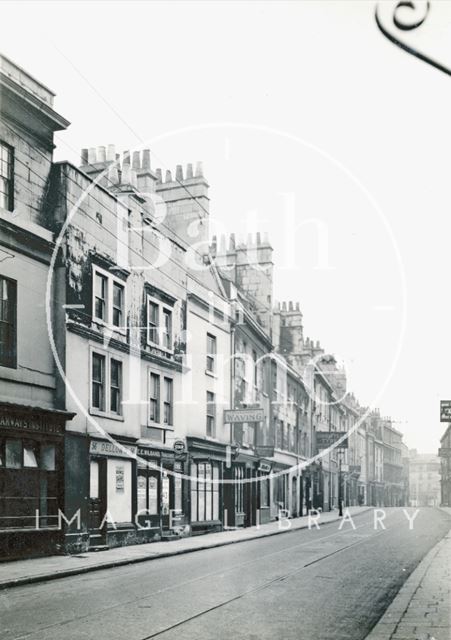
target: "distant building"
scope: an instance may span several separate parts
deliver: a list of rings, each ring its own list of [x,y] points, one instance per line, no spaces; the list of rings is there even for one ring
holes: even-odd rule
[[[410,505],[414,507],[440,506],[440,461],[437,455],[431,454],[419,454],[415,449],[410,451],[409,462]]]
[[[440,505],[451,507],[451,424],[448,424],[447,428],[441,439],[439,452],[440,466],[440,474],[441,494]]]

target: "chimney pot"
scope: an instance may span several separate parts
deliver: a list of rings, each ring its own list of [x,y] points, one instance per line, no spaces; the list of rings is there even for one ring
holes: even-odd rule
[[[121,182],[122,185],[127,185],[131,184],[131,169],[130,164],[125,162],[125,157],[124,160],[122,167]]]
[[[98,146],[97,157],[98,155],[97,160],[99,163],[105,163],[106,161],[106,147],[104,146]]]
[[[181,166],[180,164],[176,166],[176,179],[178,182],[182,182],[183,180],[183,171],[182,164]]]
[[[97,161],[97,157],[96,148],[92,147],[93,148],[89,148],[88,155],[88,163],[91,164],[95,164]]]
[[[296,311],[300,311],[300,303],[298,302],[296,302]]]
[[[151,164],[150,149],[144,149],[143,151],[142,164],[142,168],[145,169],[151,169]]]
[[[88,164],[88,156],[89,152],[88,148],[83,148],[81,151],[81,165],[85,165]]]
[[[203,177],[203,169],[202,162],[198,161],[196,167],[196,177]]]
[[[186,179],[192,179],[193,177],[193,167],[192,163],[188,163],[187,165],[186,172]]]
[[[233,232],[230,236],[229,241],[229,250],[234,250],[236,247],[236,242],[235,235]]]
[[[157,168],[155,174],[156,172],[157,182],[158,183],[162,183],[162,172],[161,168]]]
[[[287,310],[287,305],[285,301],[282,304],[282,310],[285,311]]]
[[[141,162],[140,151],[134,151],[133,153],[132,166],[134,170],[139,170],[141,167]]]
[[[257,236],[256,237],[257,241],[257,245],[260,246],[261,244],[261,233],[259,232],[257,232]]]
[[[116,163],[114,163],[109,166],[108,171],[108,180],[111,185],[115,185],[119,183],[119,179],[118,168]]]
[[[129,150],[125,150],[123,154],[123,162],[124,166],[125,164],[129,165],[130,163],[130,154]]]
[[[289,311],[293,311],[293,303],[291,300],[289,303]]]
[[[112,162],[113,162],[116,160],[116,156],[115,145],[113,144],[109,144],[107,148],[107,155],[106,157],[107,161]]]
[[[166,174],[165,181],[166,183],[171,182],[172,182],[172,175],[170,170],[166,170]]]

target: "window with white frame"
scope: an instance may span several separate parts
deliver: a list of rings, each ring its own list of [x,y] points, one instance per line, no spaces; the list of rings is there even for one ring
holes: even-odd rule
[[[163,427],[173,427],[173,379],[154,372],[150,372],[149,379],[149,422],[152,424],[162,424]]]
[[[149,402],[150,408],[150,413],[149,417],[151,422],[160,423],[160,375],[151,372],[150,377],[150,398]]]
[[[122,361],[106,353],[92,351],[91,356],[91,411],[102,413],[106,415],[117,416],[122,416],[123,378],[123,366]]]
[[[172,379],[164,377],[164,385],[163,408],[163,421],[165,425],[172,426],[173,422],[173,415],[172,417],[173,409],[173,383]]]
[[[206,434],[211,437],[215,437],[216,433],[216,410],[215,395],[213,392],[207,391],[206,394]]]
[[[111,357],[110,364],[110,412],[120,415],[121,413],[121,406],[122,402],[121,398],[122,390],[122,362]]]
[[[125,283],[111,274],[94,265],[93,270],[93,319],[113,327],[119,331],[125,333]]]
[[[14,208],[14,153],[13,148],[3,142],[0,141],[0,207],[12,212]]]
[[[206,370],[210,373],[214,373],[216,369],[217,340],[215,336],[211,334],[207,334],[207,345],[206,366]]]
[[[173,350],[173,311],[171,307],[154,298],[148,296],[147,303],[147,342],[149,345],[156,346],[162,349],[169,351]]]

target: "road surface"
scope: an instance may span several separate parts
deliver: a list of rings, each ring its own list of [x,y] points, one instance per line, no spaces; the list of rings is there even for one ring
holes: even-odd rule
[[[100,571],[44,583],[14,588],[0,592],[0,640],[81,640],[86,639],[107,640],[197,640],[201,639],[292,640],[358,640],[364,638],[385,610],[405,580],[431,547],[451,529],[451,517],[441,510],[424,508],[417,514],[412,531],[403,509],[386,509],[385,529],[375,529],[373,510],[354,517],[355,531],[347,521],[339,531],[337,523],[325,525],[319,530],[302,530],[189,554]]]

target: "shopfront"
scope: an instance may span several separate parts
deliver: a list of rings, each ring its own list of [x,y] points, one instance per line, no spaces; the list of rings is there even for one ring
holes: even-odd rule
[[[232,510],[231,505],[227,510],[227,506],[224,502],[227,488],[233,486],[228,482],[224,487],[225,472],[227,457],[227,449],[225,445],[190,436],[187,440],[188,446],[190,486],[189,497],[191,531],[193,535],[222,530],[223,526],[229,523],[229,514]]]
[[[137,451],[136,445],[127,442],[92,439],[89,444],[89,501],[88,514],[89,548],[113,547],[133,543],[135,539],[134,515],[136,508],[135,498],[136,470],[136,462],[135,458]]]
[[[58,513],[64,509],[63,478],[63,451],[65,423],[73,415],[63,412],[24,407],[2,403],[0,407],[0,558],[44,555],[57,552],[62,538]]]
[[[184,478],[187,471],[186,453],[178,453],[168,448],[157,448],[153,446],[138,445],[137,491],[137,511],[135,520],[142,538],[151,540],[157,537],[168,538],[174,535],[187,534],[189,530],[186,514],[186,482]]]

